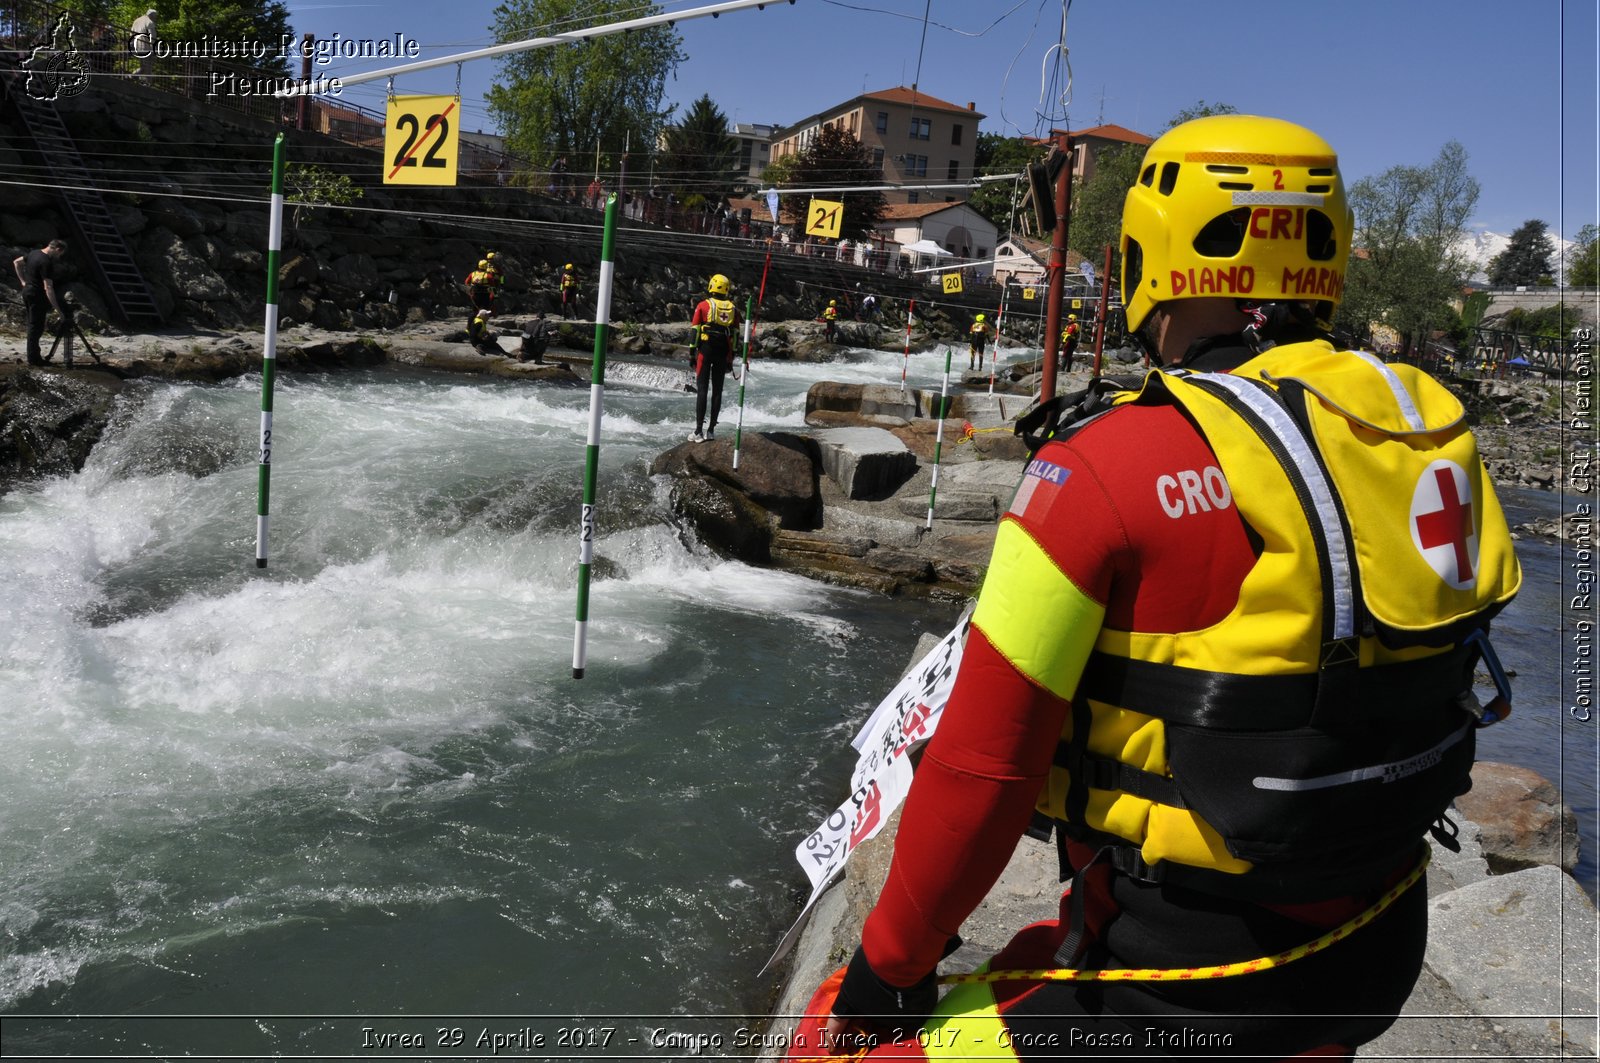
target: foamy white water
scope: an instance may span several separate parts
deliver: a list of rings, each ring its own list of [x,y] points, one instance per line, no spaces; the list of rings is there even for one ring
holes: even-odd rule
[[[15,1026],[16,1014],[448,1012],[613,1013],[760,1009],[766,989],[754,977],[792,912],[794,841],[831,802],[848,770],[846,738],[923,632],[949,626],[943,610],[897,604],[716,558],[673,520],[647,462],[686,433],[694,397],[634,385],[607,388],[596,552],[607,563],[591,588],[588,678],[570,679],[587,389],[377,372],[278,380],[269,569],[254,569],[256,379],[215,386],[135,385],[85,471],[0,498],[0,610],[14,621],[0,629],[0,1002],[8,1013],[8,1051],[192,1051],[195,1026]],[[747,388],[746,429],[795,427],[810,380],[842,375],[899,380],[900,357],[864,354],[850,367],[759,364]],[[235,1051],[269,1051],[258,1029],[218,1034]],[[736,419],[737,385],[730,378],[722,423]]]

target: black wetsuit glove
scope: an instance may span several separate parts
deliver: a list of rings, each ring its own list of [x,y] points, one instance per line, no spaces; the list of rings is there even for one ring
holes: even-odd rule
[[[932,972],[910,987],[899,987],[883,980],[872,969],[862,948],[858,946],[848,966],[832,1009],[834,1015],[853,1020],[865,1027],[891,1031],[897,1037],[911,1034],[931,1013],[938,999],[936,972]],[[961,939],[953,935],[943,952],[946,957],[960,947]]]

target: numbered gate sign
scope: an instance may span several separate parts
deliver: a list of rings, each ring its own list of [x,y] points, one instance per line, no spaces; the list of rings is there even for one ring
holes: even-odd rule
[[[958,272],[953,273],[946,273],[941,276],[943,294],[958,294],[963,292],[962,275]]]
[[[460,99],[455,96],[390,96],[387,107],[384,159],[384,184],[454,186],[458,181]]]
[[[1025,287],[1022,291],[1022,296],[1024,300],[1035,300],[1035,290],[1031,287]]]
[[[843,203],[813,198],[809,201],[805,234],[837,239],[841,233]]]

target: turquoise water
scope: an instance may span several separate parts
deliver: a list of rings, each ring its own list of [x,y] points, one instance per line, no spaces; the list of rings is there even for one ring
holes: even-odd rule
[[[737,1032],[769,1006],[776,984],[757,975],[807,890],[791,849],[837,802],[853,759],[846,743],[927,630],[943,635],[956,619],[950,607],[890,601],[716,558],[672,520],[647,463],[691,428],[692,395],[639,387],[608,387],[597,523],[606,576],[593,585],[586,679],[571,680],[578,522],[589,389],[382,372],[278,380],[270,569],[253,568],[258,379],[210,387],[142,384],[84,471],[0,498],[0,642],[0,1005],[6,1054],[404,1056],[466,1052],[549,1056],[742,1054]],[[1525,763],[1562,780],[1588,826],[1594,822],[1593,732],[1564,725],[1549,617],[1561,562],[1553,546],[1525,546],[1530,589],[1498,626],[1500,651],[1520,674],[1518,716],[1484,735],[1482,754]],[[859,354],[830,366],[760,364],[750,384],[746,429],[796,428],[813,379],[899,383],[901,356]],[[943,356],[914,356],[910,383],[938,388]],[[1584,870],[1592,884],[1594,837],[1586,832]]]

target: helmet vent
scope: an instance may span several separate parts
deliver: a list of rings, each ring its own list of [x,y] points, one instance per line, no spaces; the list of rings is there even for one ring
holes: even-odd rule
[[[1215,217],[1203,227],[1193,240],[1193,247],[1196,253],[1206,258],[1233,258],[1240,252],[1252,211],[1245,207],[1240,207]]]
[[[1158,191],[1164,195],[1171,195],[1175,187],[1179,171],[1179,164],[1175,162],[1165,162],[1162,167]]]
[[[1155,169],[1154,163],[1144,169],[1140,179],[1140,183],[1148,188],[1154,183]]]
[[[1234,182],[1224,181],[1218,183],[1218,188],[1226,190],[1251,191],[1254,189],[1253,184],[1246,182]]]
[[[1330,167],[1317,167],[1315,168],[1310,168],[1307,172],[1309,176],[1318,177],[1332,177],[1335,173],[1334,169]]]
[[[1331,189],[1331,185],[1321,184],[1319,185],[1308,185],[1305,191],[1313,193],[1328,193]]]
[[[1306,228],[1307,256],[1314,261],[1327,261],[1335,259],[1338,254],[1338,248],[1333,221],[1323,212],[1315,209],[1307,210]]]
[[[1123,253],[1123,291],[1131,294],[1137,291],[1142,278],[1142,249],[1140,244],[1130,237],[1126,242],[1126,247]]]
[[[1207,172],[1221,174],[1247,174],[1249,171],[1247,167],[1243,166],[1216,164],[1208,164],[1206,167]]]

